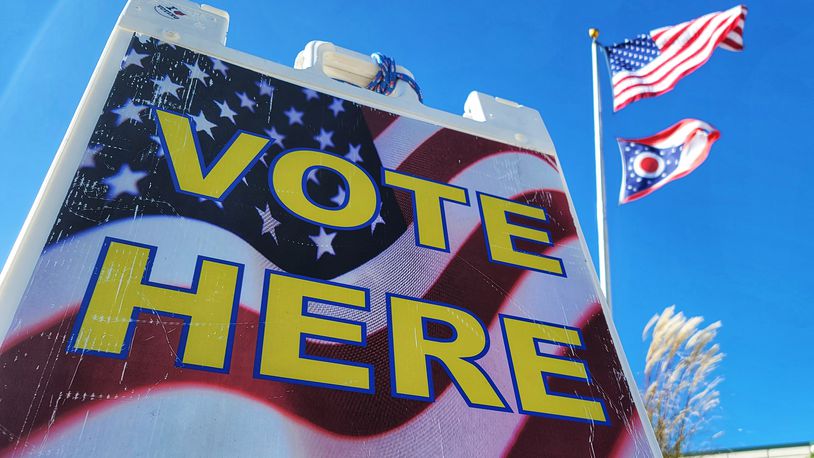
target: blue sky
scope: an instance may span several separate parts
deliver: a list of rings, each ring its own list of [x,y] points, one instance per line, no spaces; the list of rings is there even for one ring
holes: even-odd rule
[[[809,42],[814,33],[814,2],[798,1],[749,3],[743,54],[718,50],[706,66],[682,81],[672,93],[636,103],[612,115],[606,69],[602,67],[614,313],[615,321],[634,372],[640,377],[646,349],[640,331],[651,315],[674,303],[684,313],[724,321],[719,341],[727,356],[722,366],[722,406],[712,426],[725,435],[705,445],[716,448],[814,440],[814,404],[809,392],[814,379],[814,314],[810,259],[814,254],[811,235],[813,188],[807,184],[814,166],[814,144],[809,106],[814,100],[814,65]],[[310,1],[304,10],[301,2],[211,2],[230,12],[232,21],[228,43],[231,47],[289,65],[306,42],[317,38],[365,53],[382,51],[414,72],[429,106],[460,114],[468,91],[475,89],[539,109],[557,148],[588,243],[595,255],[594,180],[589,27],[599,27],[602,41],[609,43],[736,4],[722,1],[649,2],[640,0],[568,2],[479,1],[442,5],[437,2],[382,3]],[[7,20],[0,34],[0,63],[0,137],[5,142],[0,177],[0,259],[7,256],[124,2],[63,0],[37,3],[3,2],[0,11]],[[705,164],[688,176],[639,201],[620,207],[615,204],[621,173],[614,137],[647,137],[687,116],[705,120],[720,129],[722,136]]]

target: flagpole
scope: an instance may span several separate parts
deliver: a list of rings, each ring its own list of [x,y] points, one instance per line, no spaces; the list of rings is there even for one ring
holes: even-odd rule
[[[599,30],[591,27],[589,34],[592,40],[593,105],[594,125],[595,158],[596,186],[596,204],[599,262],[600,285],[606,298],[606,302],[611,308],[611,295],[609,249],[606,213],[606,202],[604,160],[602,145],[602,129],[601,108],[598,63],[598,51],[599,45],[597,41]]]

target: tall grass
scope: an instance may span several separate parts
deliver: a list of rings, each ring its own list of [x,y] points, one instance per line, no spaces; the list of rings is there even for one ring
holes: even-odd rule
[[[701,328],[704,318],[700,316],[687,317],[681,312],[675,313],[675,306],[669,306],[661,313],[653,316],[644,328],[642,339],[651,338],[645,365],[645,384],[644,403],[665,458],[679,457],[691,440],[707,428],[712,413],[719,405],[720,394],[717,388],[723,379],[714,373],[724,357],[715,339],[722,322],[718,321]]]

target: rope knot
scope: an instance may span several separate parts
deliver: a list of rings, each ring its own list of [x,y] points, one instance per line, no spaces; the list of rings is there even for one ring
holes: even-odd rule
[[[396,71],[396,64],[394,60],[380,53],[374,53],[371,56],[379,66],[379,70],[374,78],[367,87],[367,89],[386,95],[390,95],[394,90],[398,80],[405,81],[416,93],[420,102],[423,103],[423,97],[417,82],[407,74]]]

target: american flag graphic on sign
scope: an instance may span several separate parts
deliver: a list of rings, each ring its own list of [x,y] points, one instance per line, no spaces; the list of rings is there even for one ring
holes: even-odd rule
[[[587,261],[555,157],[374,109],[300,86],[146,36],[134,35],[77,171],[0,351],[0,450],[7,455],[97,455],[454,456],[652,456],[610,325],[600,306],[593,272]],[[191,323],[182,316],[135,309],[123,355],[77,351],[76,331],[83,322],[107,319],[85,311],[97,292],[92,286],[110,273],[99,264],[109,246],[123,240],[153,248],[142,283],[191,295],[198,286],[200,257],[242,267],[236,313],[225,323]],[[310,300],[302,315],[331,317],[337,323],[362,322],[364,345],[303,335],[300,351],[305,359],[354,363],[372,368],[373,387],[365,392],[255,377],[265,298],[265,271],[363,288],[370,295],[368,311]],[[508,405],[500,411],[473,407],[449,367],[428,361],[431,400],[392,396],[391,325],[387,301],[395,294],[438,304],[453,304],[485,325],[487,352],[477,356],[478,366]],[[327,152],[361,168],[372,180],[381,203],[368,225],[350,229],[330,228],[292,214],[271,191],[269,177],[275,162],[292,149]],[[604,408],[605,421],[575,421],[557,416],[526,414],[533,407],[518,404],[515,388],[520,380],[510,367],[520,357],[513,348],[508,356],[500,323],[508,317],[557,324],[581,337],[579,346],[535,340],[536,351],[567,361],[585,362],[586,377],[536,374],[553,394],[571,399],[593,399]],[[268,141],[267,147],[221,200],[177,191],[179,177],[157,116],[158,111],[188,116],[205,179],[240,131]],[[562,259],[563,276],[491,262],[475,191],[546,210],[547,244],[516,239],[517,250]],[[469,190],[468,205],[446,204],[448,251],[418,247],[411,193],[383,183],[382,168]],[[208,371],[180,365],[182,349],[197,326],[228,326],[231,340],[224,371]],[[312,167],[303,176],[302,187],[314,206],[331,211],[350,204],[348,181],[326,167]],[[429,320],[424,331],[440,343],[456,339],[447,326]],[[525,225],[540,225],[536,221],[511,215]]]
[[[658,96],[672,90],[680,79],[690,74],[707,62],[717,47],[733,51],[743,51],[743,30],[748,9],[744,6],[740,5],[722,12],[710,13],[699,18],[676,25],[663,27],[613,45],[605,47],[612,78],[614,105],[614,111],[620,110],[632,102],[645,98]]]

